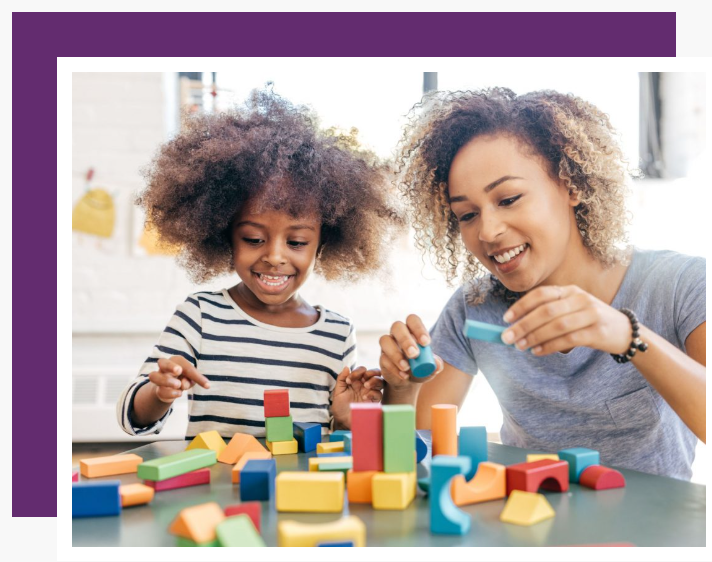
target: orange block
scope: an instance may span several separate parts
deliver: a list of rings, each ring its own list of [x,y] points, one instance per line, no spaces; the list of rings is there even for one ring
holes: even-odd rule
[[[80,460],[80,470],[82,475],[89,478],[109,476],[132,473],[136,473],[138,465],[143,462],[143,458],[135,454],[125,454],[123,455],[116,455],[104,457],[99,457]]]
[[[347,475],[347,485],[348,501],[351,503],[372,503],[372,480],[377,471],[358,471],[348,470]]]
[[[222,508],[215,502],[211,502],[186,508],[180,511],[178,515],[169,528],[169,532],[178,536],[189,539],[195,542],[200,543],[212,541],[216,540],[216,526],[226,518]]]
[[[461,506],[498,499],[506,497],[506,467],[507,466],[482,460],[479,465],[474,477],[467,483],[463,475],[454,476],[451,486],[451,494],[455,505]]]
[[[239,483],[240,473],[243,468],[248,460],[261,459],[268,459],[272,458],[272,454],[268,451],[261,452],[257,451],[257,452],[250,451],[243,454],[240,459],[237,463],[232,470],[232,483]]]
[[[229,443],[220,453],[217,458],[218,462],[229,464],[236,464],[245,452],[268,452],[254,436],[241,433],[235,433]]]
[[[432,447],[432,456],[441,455],[445,455],[458,456],[458,443],[456,422],[457,410],[457,406],[449,404],[439,404],[431,406]]]
[[[152,487],[139,483],[132,484],[124,485],[119,486],[119,491],[122,507],[127,507],[136,505],[147,504],[153,499],[155,491]]]

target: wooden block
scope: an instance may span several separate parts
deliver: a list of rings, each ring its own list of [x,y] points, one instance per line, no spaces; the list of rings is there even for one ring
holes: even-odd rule
[[[465,535],[471,528],[471,516],[457,508],[454,504],[450,493],[452,480],[455,476],[466,474],[470,469],[471,460],[467,457],[460,457],[440,455],[432,458],[430,481],[430,529],[433,534],[446,534]]]
[[[345,435],[343,440],[344,444],[344,452],[348,454],[351,454],[351,450],[352,434],[353,433],[349,432],[348,435]]]
[[[216,464],[216,455],[215,451],[207,449],[191,449],[172,455],[151,460],[138,465],[137,474],[138,478],[146,480],[160,481]]]
[[[236,464],[240,459],[242,455],[248,452],[268,452],[254,436],[242,433],[235,433],[226,447],[217,458],[218,462],[229,464]]]
[[[137,472],[137,468],[143,461],[142,457],[134,454],[117,455],[93,458],[80,460],[80,469],[82,476],[90,478],[112,476]]]
[[[153,499],[155,491],[149,486],[139,483],[132,483],[134,484],[122,485],[119,488],[119,492],[121,499],[122,508],[138,505],[147,504]]]
[[[72,518],[117,515],[121,512],[121,500],[119,490],[121,483],[118,479],[109,481],[77,482],[72,484]]]
[[[458,456],[458,441],[456,421],[457,415],[457,406],[449,404],[439,404],[431,406],[432,446],[432,456],[443,455]]]
[[[372,504],[372,480],[378,471],[361,471],[357,472],[350,470],[346,472],[347,491],[347,495],[349,503],[361,503]]]
[[[267,460],[272,458],[272,454],[268,451],[264,451],[262,452],[248,452],[242,455],[240,459],[231,471],[233,483],[239,483],[240,479],[240,473],[247,461],[252,460]]]
[[[274,390],[264,390],[264,408],[265,418],[274,417],[285,417],[290,415],[290,407],[289,394],[287,389],[278,389]]]
[[[353,471],[383,471],[383,418],[382,405],[378,403],[351,403],[351,427],[352,431],[351,450],[354,461]]]
[[[431,346],[423,346],[417,344],[420,354],[415,358],[409,358],[408,361],[412,375],[417,378],[423,378],[429,376],[436,370],[437,366],[435,362]]]
[[[347,457],[351,457],[350,453],[349,453],[345,451],[340,451],[342,452],[322,453],[317,453],[317,457],[320,458]]]
[[[467,427],[461,427],[458,439],[458,455],[469,457],[471,460],[472,466],[469,472],[464,476],[467,481],[471,480],[474,476],[480,463],[488,460],[487,435],[485,426],[471,426]]]
[[[559,459],[569,462],[569,481],[573,483],[578,483],[581,472],[590,465],[600,465],[600,456],[598,451],[585,448],[568,448],[558,452]]]
[[[357,547],[366,547],[366,527],[358,517],[351,515],[333,522],[318,524],[311,524],[288,520],[279,522],[278,527],[278,547],[313,547],[326,541],[351,541]]]
[[[599,465],[590,465],[581,472],[579,479],[579,484],[595,490],[599,490],[619,488],[625,487],[625,477],[617,470]]]
[[[251,520],[258,533],[261,532],[261,513],[262,507],[260,502],[256,501],[248,501],[250,502],[245,502],[232,506],[226,507],[224,511],[227,518],[234,515],[245,514],[250,517]]]
[[[274,442],[291,441],[293,438],[293,425],[292,416],[284,416],[282,417],[268,417],[265,419],[266,441]]]
[[[468,482],[463,475],[458,475],[453,478],[451,488],[451,493],[454,505],[461,506],[504,498],[506,497],[506,466],[486,461],[479,462],[479,467],[473,478]]]
[[[312,471],[308,472],[281,472],[276,478],[276,506],[278,512],[339,512],[343,511],[344,495],[344,474],[340,472],[325,472]]]
[[[201,449],[205,449],[214,450],[219,458],[220,455],[227,446],[219,432],[214,430],[200,433],[191,441],[186,450]]]
[[[514,344],[505,344],[501,338],[501,334],[506,330],[507,326],[500,326],[472,320],[466,320],[464,325],[463,332],[467,338],[472,339],[505,345],[509,347],[514,347]]]
[[[558,454],[528,454],[526,457],[526,462],[534,462],[539,460],[543,460],[547,459],[552,460],[560,460]]]
[[[507,496],[514,490],[530,492],[537,492],[540,487],[544,489],[559,492],[566,492],[569,488],[569,467],[567,462],[563,460],[556,461],[549,459],[545,459],[537,461],[521,463],[507,466],[506,470],[507,488]]]
[[[213,541],[217,538],[215,530],[217,525],[225,519],[224,512],[216,502],[210,502],[182,509],[169,528],[169,532],[173,534],[193,541],[197,543],[201,543]]]
[[[416,473],[415,471],[404,473],[393,473],[377,472],[372,479],[372,504],[374,509],[385,510],[403,510],[410,504],[415,497],[416,491]]]
[[[268,501],[274,497],[276,470],[276,464],[274,459],[253,459],[247,461],[240,474],[240,498],[242,502],[253,500],[260,501]]]
[[[341,457],[312,457],[308,459],[309,463],[309,471],[317,471],[321,470],[320,467],[322,465],[326,466],[333,465],[339,466],[345,464],[343,463],[349,464],[349,468],[351,468],[353,463],[353,458],[349,456],[345,456]]]
[[[220,543],[216,536],[215,540],[207,541],[202,543],[198,543],[189,539],[182,537],[177,537],[176,542],[176,547],[221,547]]]
[[[317,455],[321,453],[343,452],[344,448],[343,441],[337,441],[333,442],[326,442],[317,444]]]
[[[353,462],[352,461],[352,457],[338,457],[329,459],[333,462],[322,462],[318,463],[318,471],[323,472],[337,471],[341,471],[345,473],[352,469]]]
[[[532,525],[555,516],[555,512],[543,494],[529,492],[518,490],[513,490],[507,501],[503,510],[500,516],[500,521],[525,526]]]
[[[351,541],[347,541],[343,542],[330,542],[320,543],[315,546],[319,547],[354,547],[354,543]]]
[[[346,435],[351,435],[351,431],[347,430],[336,430],[329,434],[329,442],[342,441],[344,441]]]
[[[273,456],[291,454],[296,454],[298,451],[298,442],[293,438],[288,441],[278,441],[274,442],[266,441],[266,445]]]
[[[415,433],[415,408],[411,405],[386,405],[381,407],[383,412],[383,472],[390,473],[399,473],[412,472],[416,470]]]
[[[157,492],[205,484],[209,484],[211,480],[211,473],[210,468],[204,468],[193,471],[160,481],[145,480],[144,484],[152,488]]]
[[[427,445],[421,436],[416,432],[415,436],[416,440],[416,462],[419,463],[427,456]]]
[[[73,471],[72,476],[72,482],[77,482],[78,480],[78,475],[79,475],[78,471]]]
[[[430,482],[430,478],[429,476],[427,477],[423,477],[418,479],[417,484],[420,489],[427,495],[429,492]]]
[[[250,517],[245,514],[236,515],[228,517],[216,526],[216,535],[222,547],[266,547],[264,541],[255,527]]]
[[[309,452],[314,451],[321,440],[321,425],[316,423],[293,422],[293,433],[298,442],[300,452]]]

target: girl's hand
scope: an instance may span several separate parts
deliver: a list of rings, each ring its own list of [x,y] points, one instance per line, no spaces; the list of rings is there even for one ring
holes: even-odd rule
[[[539,356],[583,346],[615,354],[624,354],[628,349],[632,338],[631,324],[626,315],[598,299],[575,285],[567,286],[542,286],[535,288],[510,307],[503,320],[514,323],[502,333],[502,340],[506,343],[514,343],[519,350],[530,349],[534,355]]]
[[[168,359],[162,358],[158,360],[158,371],[151,372],[148,379],[156,386],[155,393],[159,401],[166,403],[171,403],[182,395],[183,390],[187,390],[193,387],[196,382],[207,389],[211,386],[207,378],[196,370],[195,367],[182,356],[173,356]]]
[[[332,398],[331,412],[335,419],[335,428],[350,428],[350,404],[354,402],[380,402],[382,398],[383,381],[380,377],[380,370],[376,369],[368,370],[362,366],[351,371],[346,366],[338,376]]]

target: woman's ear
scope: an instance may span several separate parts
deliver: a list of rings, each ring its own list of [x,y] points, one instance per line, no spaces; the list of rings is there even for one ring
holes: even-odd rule
[[[573,188],[568,188],[568,190],[569,204],[574,207],[580,204],[579,196],[579,192]]]

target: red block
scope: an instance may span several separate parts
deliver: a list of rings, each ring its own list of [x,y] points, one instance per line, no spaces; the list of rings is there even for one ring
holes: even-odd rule
[[[159,481],[144,480],[144,484],[155,489],[156,492],[205,484],[210,484],[210,468],[206,467],[195,471],[189,472],[185,474]]]
[[[596,490],[600,490],[625,487],[625,478],[620,472],[614,469],[598,465],[592,465],[583,470],[579,478],[579,484]]]
[[[546,490],[562,492],[566,492],[569,487],[569,469],[568,462],[563,460],[543,459],[538,461],[521,463],[508,466],[506,470],[507,486],[507,496],[514,490],[519,490],[536,493],[540,487]]]
[[[260,521],[261,523],[261,503],[258,501],[250,501],[243,503],[226,507],[224,511],[226,517],[242,514],[246,514],[249,516],[258,532],[261,532]]]
[[[280,389],[276,390],[264,390],[264,411],[265,417],[286,417],[290,415],[289,400],[288,389]]]
[[[383,416],[381,403],[351,403],[351,454],[353,458],[353,471],[383,471]]]
[[[78,471],[74,471],[72,475],[72,480],[73,482],[77,482],[78,480]]]

